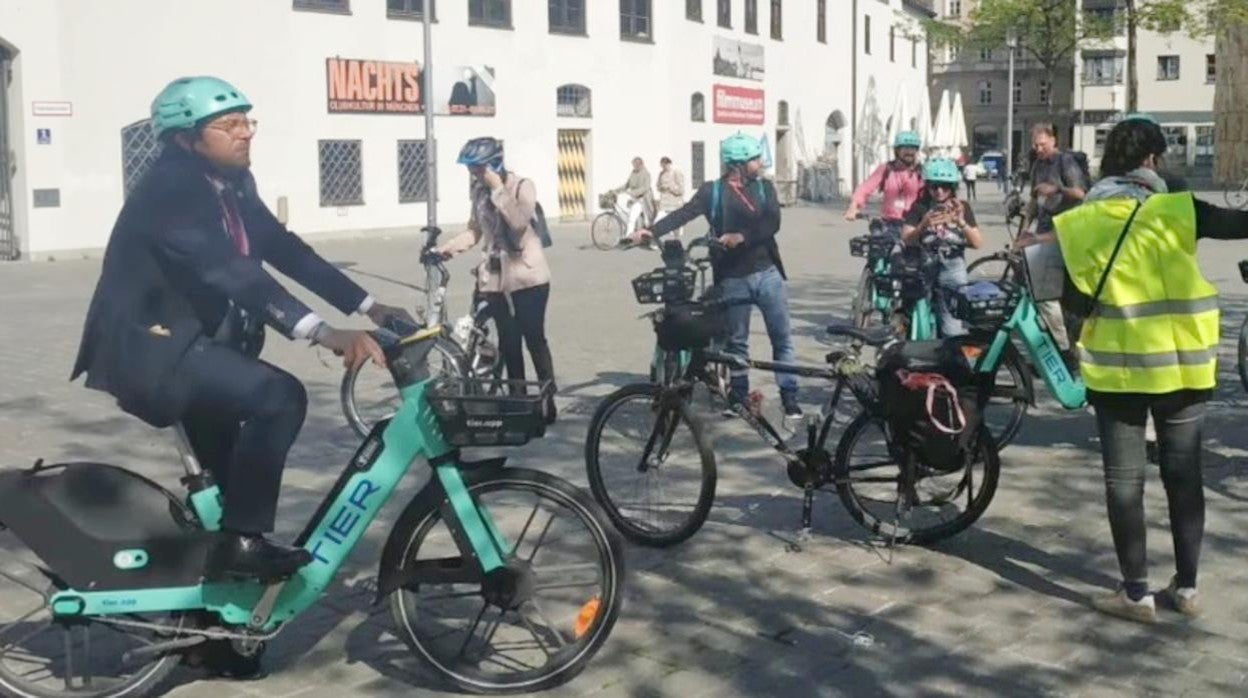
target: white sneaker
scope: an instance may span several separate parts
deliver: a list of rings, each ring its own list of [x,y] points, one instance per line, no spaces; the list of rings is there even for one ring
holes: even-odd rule
[[[1149,593],[1138,601],[1131,600],[1123,588],[1114,593],[1095,597],[1092,600],[1092,606],[1098,611],[1121,618],[1143,623],[1152,623],[1156,621],[1156,608],[1153,594]]]

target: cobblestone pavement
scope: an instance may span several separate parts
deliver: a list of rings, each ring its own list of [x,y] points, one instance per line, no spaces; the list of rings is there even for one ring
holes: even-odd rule
[[[608,643],[581,677],[549,693],[556,696],[1059,695],[1245,695],[1248,670],[1248,566],[1244,564],[1248,487],[1243,465],[1248,435],[1241,427],[1248,405],[1234,373],[1234,339],[1248,306],[1237,271],[1240,243],[1207,242],[1200,247],[1211,279],[1226,293],[1223,379],[1205,434],[1208,523],[1201,581],[1207,615],[1192,623],[1166,611],[1155,628],[1109,620],[1088,609],[1085,597],[1115,584],[1116,570],[1104,509],[1102,477],[1091,416],[1082,411],[1067,413],[1047,398],[1029,414],[1017,444],[1004,452],[1000,490],[984,518],[969,531],[932,549],[873,546],[832,496],[817,500],[814,538],[794,553],[785,546],[798,525],[801,495],[786,480],[780,463],[738,422],[711,421],[719,462],[718,500],[707,526],[688,543],[664,551],[630,548],[626,606]],[[102,396],[67,381],[89,294],[99,271],[97,260],[0,265],[0,467],[25,467],[35,459],[93,459],[130,466],[176,489],[178,472],[171,438],[119,412]],[[548,322],[562,391],[560,424],[546,437],[514,452],[513,461],[585,483],[582,450],[587,420],[599,398],[623,383],[643,378],[653,339],[626,281],[657,262],[653,254],[588,249],[586,226],[560,227],[550,255],[555,277]],[[370,532],[329,597],[271,644],[265,678],[245,683],[213,682],[187,670],[178,674],[171,697],[433,695],[437,689],[391,632],[388,614],[372,607],[367,593],[388,524],[419,483],[407,483]],[[829,209],[801,206],[785,210],[781,246],[790,274],[790,292],[800,358],[818,362],[825,352],[821,327],[846,308],[859,263],[847,255],[846,238],[856,230]],[[305,378],[312,399],[308,422],[288,466],[279,535],[293,536],[337,475],[356,443],[337,408],[338,365],[332,357],[271,336],[266,357]],[[418,240],[414,236],[317,242],[315,247],[389,302],[414,303]],[[1153,471],[1148,486],[1153,582],[1164,586],[1173,564],[1160,482]],[[994,250],[1006,240],[997,197],[978,205]],[[455,308],[464,310],[468,261],[453,262]],[[812,384],[803,399],[813,412],[823,392]],[[767,339],[756,321],[754,346],[765,353]],[[768,388],[766,410],[778,412],[776,393]]]

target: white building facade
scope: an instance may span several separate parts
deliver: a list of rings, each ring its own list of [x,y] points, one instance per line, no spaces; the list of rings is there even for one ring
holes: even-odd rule
[[[766,137],[775,162],[772,174],[786,199],[795,197],[798,164],[819,158],[850,162],[853,139],[853,9],[856,3],[880,18],[912,15],[913,0],[548,0],[220,0],[210,4],[146,0],[0,0],[0,60],[12,79],[0,82],[0,165],[0,239],[9,236],[25,257],[37,259],[102,248],[125,196],[157,152],[146,120],[151,100],[173,77],[211,73],[233,82],[252,100],[259,129],[253,144],[253,166],[264,200],[299,234],[371,235],[424,225],[429,188],[425,175],[424,104],[434,110],[439,222],[453,226],[468,219],[467,173],[454,162],[461,144],[487,134],[504,140],[509,168],[534,181],[548,219],[580,220],[594,215],[598,193],[624,184],[633,156],[641,156],[656,177],[661,156],[670,156],[692,185],[718,174],[718,141],[738,131]],[[926,89],[926,45],[898,41],[893,62],[888,59],[887,19],[877,19],[872,56],[884,84]],[[433,89],[429,100],[419,93],[424,2],[433,8]],[[853,176],[844,168],[842,190]]]
[[[1214,146],[1214,94],[1216,67],[1213,37],[1194,39],[1181,30],[1164,34],[1140,29],[1137,33],[1136,70],[1138,90],[1138,111],[1151,114],[1161,123],[1168,139],[1167,165],[1195,177],[1207,176],[1212,167]],[[1101,14],[1116,21],[1117,34],[1112,39],[1086,43],[1076,52],[1074,106],[1077,123],[1074,138],[1074,147],[1087,153],[1094,168],[1099,164],[1108,132],[1126,113],[1126,64],[1128,48],[1121,0],[1080,0],[1085,13]]]

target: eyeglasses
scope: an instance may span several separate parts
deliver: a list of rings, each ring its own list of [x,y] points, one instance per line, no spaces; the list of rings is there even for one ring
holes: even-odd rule
[[[235,136],[246,135],[254,135],[258,127],[258,121],[254,119],[241,118],[243,119],[226,119],[210,123],[205,127],[228,133]]]

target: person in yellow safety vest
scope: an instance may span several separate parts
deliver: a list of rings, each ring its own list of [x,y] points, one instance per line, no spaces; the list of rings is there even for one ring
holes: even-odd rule
[[[1197,239],[1248,239],[1248,213],[1219,208],[1184,193],[1171,193],[1160,171],[1167,139],[1156,121],[1146,115],[1130,115],[1108,134],[1101,169],[1103,177],[1089,192],[1085,204],[1055,217],[1056,233],[1073,286],[1096,301],[1079,338],[1077,350],[1089,400],[1096,413],[1105,473],[1108,516],[1123,581],[1122,589],[1092,600],[1093,607],[1108,614],[1143,622],[1156,620],[1155,602],[1148,586],[1143,500],[1146,416],[1151,413],[1158,433],[1161,475],[1167,494],[1177,570],[1164,594],[1173,608],[1188,616],[1197,615],[1196,575],[1204,526],[1204,501],[1201,462],[1201,431],[1208,398],[1216,383],[1219,318],[1217,290],[1203,277],[1196,257]]]

